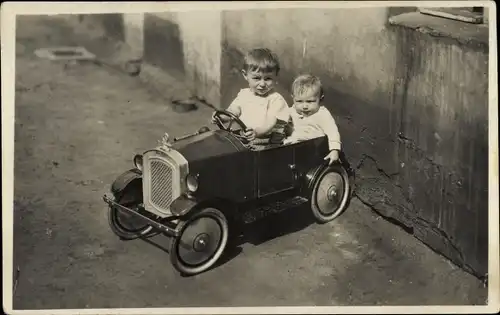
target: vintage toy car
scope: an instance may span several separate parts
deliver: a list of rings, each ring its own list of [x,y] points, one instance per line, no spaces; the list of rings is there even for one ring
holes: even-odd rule
[[[348,205],[351,194],[351,177],[347,167],[340,163],[329,165],[323,160],[328,151],[327,137],[323,137],[291,144],[271,143],[267,140],[247,143],[239,134],[247,127],[237,117],[226,111],[216,111],[214,115],[219,130],[209,130],[206,126],[193,134],[177,139],[172,143],[165,141],[156,147],[134,157],[135,168],[129,170],[120,175],[111,186],[111,195],[102,197],[109,206],[109,221],[112,231],[122,239],[128,240],[146,236],[152,232],[156,231],[172,238],[170,250],[171,263],[180,272],[187,275],[201,273],[212,267],[222,255],[228,243],[230,229],[241,222],[241,213],[247,209],[271,205],[293,200],[295,204],[308,202],[312,213],[318,222],[325,223],[337,218]],[[232,129],[233,122],[241,128]],[[221,117],[226,117],[226,122],[221,121]]]

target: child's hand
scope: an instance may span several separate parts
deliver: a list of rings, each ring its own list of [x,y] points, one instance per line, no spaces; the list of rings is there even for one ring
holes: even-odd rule
[[[216,123],[215,113],[217,112],[214,111],[211,117],[211,123],[214,124]]]
[[[294,138],[290,137],[286,138],[285,138],[283,142],[283,144],[292,144],[298,142],[298,140]]]
[[[252,129],[247,129],[243,132],[243,136],[249,141],[253,141],[256,137],[256,132]]]
[[[333,150],[323,159],[325,160],[329,160],[328,166],[329,165],[330,165],[334,162],[338,160],[339,160],[339,151],[337,150]]]

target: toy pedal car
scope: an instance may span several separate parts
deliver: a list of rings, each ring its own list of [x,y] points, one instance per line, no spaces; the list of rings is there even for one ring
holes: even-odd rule
[[[327,138],[323,137],[292,144],[246,143],[238,131],[230,128],[234,122],[243,130],[247,128],[237,117],[226,111],[216,111],[214,115],[219,130],[210,131],[206,126],[193,134],[177,139],[172,143],[167,142],[134,157],[135,168],[122,173],[113,183],[111,189],[112,196],[103,196],[104,201],[109,205],[109,223],[113,232],[124,240],[146,237],[152,232],[156,231],[172,238],[170,250],[171,263],[181,273],[191,275],[203,272],[212,267],[220,258],[228,243],[229,231],[237,223],[245,209],[262,207],[295,199],[295,204],[308,202],[316,220],[321,223],[329,222],[339,216],[348,205],[351,193],[350,178],[347,167],[338,162],[328,166],[323,159],[328,152]],[[220,119],[223,115],[230,119],[225,125]]]

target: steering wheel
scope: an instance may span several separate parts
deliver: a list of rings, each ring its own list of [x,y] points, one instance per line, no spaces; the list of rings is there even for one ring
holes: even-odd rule
[[[235,134],[238,129],[234,130],[230,128],[235,121],[238,124],[242,131],[243,131],[247,130],[247,126],[236,116],[232,113],[224,110],[216,110],[213,116],[216,125],[222,130],[224,130],[232,133]],[[224,125],[224,123],[221,118],[223,116],[228,117],[230,121],[226,122],[227,126]]]

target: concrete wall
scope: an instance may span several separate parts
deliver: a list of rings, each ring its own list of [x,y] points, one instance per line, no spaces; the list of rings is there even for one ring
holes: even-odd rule
[[[100,15],[95,17],[111,37],[128,42],[146,62],[169,73],[184,76],[196,95],[219,108],[225,108],[245,84],[240,74],[243,53],[250,48],[262,46],[272,48],[280,57],[282,68],[277,89],[290,101],[289,90],[293,77],[302,72],[311,72],[321,77],[326,89],[326,105],[336,117],[343,138],[344,148],[351,162],[358,170],[356,193],[360,200],[477,276],[487,273],[488,221],[488,136],[488,48],[484,38],[484,28],[443,19],[424,17],[418,13],[400,14],[416,8],[364,8],[360,9],[305,9],[147,13],[143,15]],[[396,15],[397,24],[390,25],[389,18]],[[452,34],[462,34],[450,40]],[[478,43],[474,37],[483,38]]]
[[[151,13],[144,14],[144,23],[143,27],[144,39],[144,61],[157,66],[167,71],[173,71],[184,75],[192,90],[195,95],[211,104],[218,105],[220,101],[220,45],[221,39],[220,24],[220,11],[187,11],[185,12]]]
[[[278,90],[288,97],[290,85],[295,75],[302,72],[311,72],[321,77],[327,89],[326,103],[338,120],[346,152],[361,176],[358,181],[358,196],[377,211],[400,222],[418,238],[472,272],[481,275],[487,273],[488,153],[487,147],[488,101],[488,48],[449,41],[407,27],[388,25],[388,19],[395,12],[385,8],[327,10],[307,9],[232,11],[223,12],[222,100],[227,105],[244,83],[237,71],[241,66],[243,52],[254,47],[264,46],[274,50],[280,58],[283,69]],[[445,21],[451,29],[455,24]]]
[[[220,52],[221,32],[220,11],[186,11],[184,12],[174,12],[135,14],[107,14],[85,15],[86,24],[93,24],[97,27],[102,28],[110,38],[120,41],[126,44],[131,59],[139,58],[149,65],[185,80],[193,95],[215,106],[219,106],[220,100],[220,68],[221,56]]]

